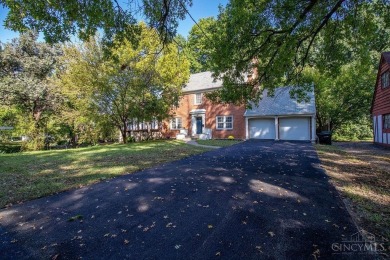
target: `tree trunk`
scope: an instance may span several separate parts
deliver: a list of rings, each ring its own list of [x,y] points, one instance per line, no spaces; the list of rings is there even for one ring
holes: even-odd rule
[[[122,141],[124,144],[127,143],[127,126],[126,122],[123,122],[123,127],[121,127]]]

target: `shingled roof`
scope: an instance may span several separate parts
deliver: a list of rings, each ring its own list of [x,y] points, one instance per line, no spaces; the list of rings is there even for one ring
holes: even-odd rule
[[[185,86],[183,89],[183,93],[186,93],[206,91],[216,89],[222,87],[222,82],[221,80],[217,80],[215,81],[212,76],[212,73],[208,71],[204,72],[194,74],[191,74],[189,81]]]
[[[307,94],[310,99],[310,102],[300,102],[290,97],[290,91],[293,87],[284,87],[282,88],[276,88],[274,96],[267,95],[268,91],[264,90],[262,99],[257,106],[253,104],[251,109],[246,110],[244,116],[250,117],[251,116],[270,116],[293,115],[316,114],[314,91],[308,92]]]

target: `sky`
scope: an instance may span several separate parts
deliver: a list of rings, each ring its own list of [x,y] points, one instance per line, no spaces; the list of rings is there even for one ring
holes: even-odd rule
[[[189,12],[196,21],[200,20],[199,19],[218,15],[218,7],[220,4],[224,7],[229,0],[193,0],[193,4],[192,7],[188,8]],[[0,5],[0,42],[8,42],[12,39],[18,37],[18,33],[4,28],[4,21],[6,16],[9,10]],[[190,30],[195,24],[189,16],[187,15],[186,19],[179,22],[179,27],[178,25],[177,33],[187,37]]]

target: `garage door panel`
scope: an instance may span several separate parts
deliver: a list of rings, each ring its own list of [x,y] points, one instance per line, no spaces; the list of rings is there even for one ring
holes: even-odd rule
[[[279,138],[282,140],[310,140],[310,118],[304,117],[299,117],[295,118],[280,118],[279,121]]]
[[[275,139],[275,123],[274,119],[250,119],[249,122],[249,134],[250,138],[259,139]]]

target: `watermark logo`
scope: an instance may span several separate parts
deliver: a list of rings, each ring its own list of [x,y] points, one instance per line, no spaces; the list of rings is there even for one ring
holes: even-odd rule
[[[379,253],[381,254],[387,251],[384,239],[378,239],[371,233],[361,230],[353,234],[348,238],[343,240],[338,243],[333,243],[331,247],[335,255],[336,254],[356,254]]]

